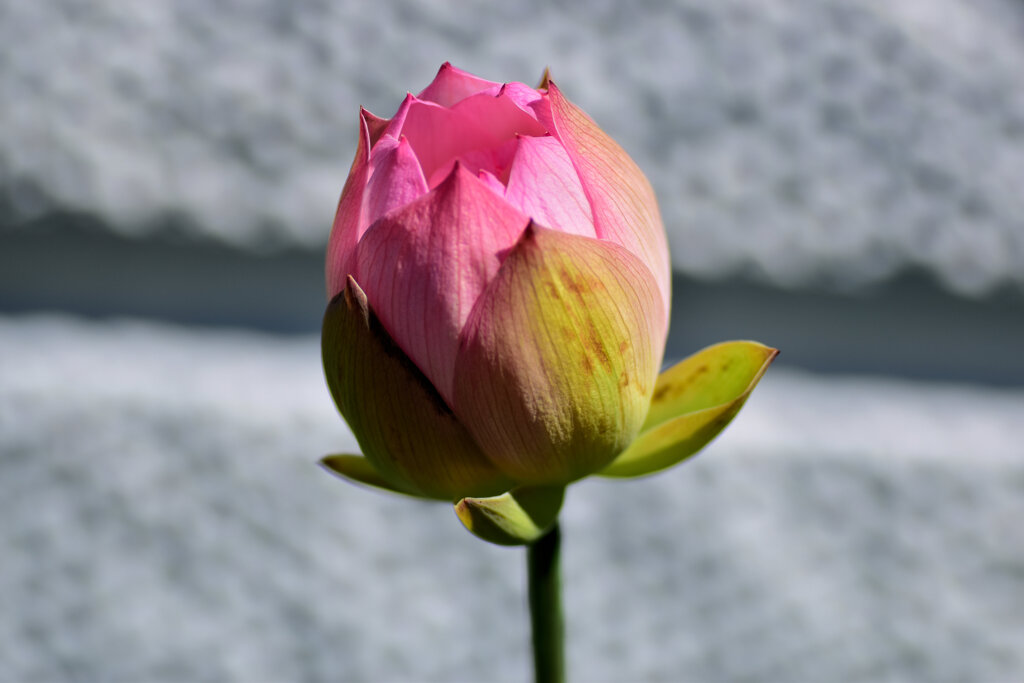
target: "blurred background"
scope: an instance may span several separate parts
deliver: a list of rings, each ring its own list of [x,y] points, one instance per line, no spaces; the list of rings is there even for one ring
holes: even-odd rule
[[[451,509],[354,488],[317,469],[319,456],[356,447],[326,393],[317,335],[323,307],[322,251],[355,146],[358,105],[390,117],[406,92],[422,90],[444,60],[492,80],[536,83],[547,65],[562,89],[631,153],[656,187],[671,242],[675,279],[670,361],[724,338],[754,338],[783,351],[734,425],[696,460],[661,476],[627,483],[588,480],[571,488],[563,514],[570,673],[587,681],[1012,681],[1024,676],[1024,7],[1020,0],[821,1],[454,2],[399,0],[369,3],[158,0],[144,2],[0,1],[0,518],[0,681],[449,681],[529,679],[529,657],[522,552],[486,545],[463,531]]]

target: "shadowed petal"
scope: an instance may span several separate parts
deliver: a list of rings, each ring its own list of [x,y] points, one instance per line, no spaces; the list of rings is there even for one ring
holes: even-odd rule
[[[339,410],[350,426],[372,470],[368,471],[361,463],[339,459],[334,469],[358,480],[380,486],[371,474],[377,473],[389,489],[452,501],[467,496],[494,495],[508,489],[510,482],[489,463],[476,444],[429,382],[389,337],[369,307],[363,292],[352,278],[348,278],[346,289],[331,301],[325,314],[322,336],[323,364],[329,388]]]

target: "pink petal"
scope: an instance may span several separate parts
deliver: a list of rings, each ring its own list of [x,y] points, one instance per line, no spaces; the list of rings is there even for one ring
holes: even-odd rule
[[[530,217],[538,224],[564,232],[591,237],[596,237],[590,206],[574,167],[561,143],[551,136],[520,138],[508,181],[505,196],[507,201]]]
[[[388,136],[383,136],[371,153],[371,164],[373,171],[367,186],[366,209],[367,222],[371,224],[383,215],[408,203],[427,192],[428,188],[418,161],[409,143],[404,137],[399,142]]]
[[[356,154],[347,180],[342,192],[336,212],[328,243],[325,270],[328,299],[332,298],[346,287],[347,277],[355,271],[355,256],[356,246],[366,226],[366,220],[363,202],[364,191],[369,174],[370,140],[370,121],[367,117],[368,112],[362,110],[360,118],[360,130]]]
[[[543,99],[543,95],[537,90],[521,82],[510,82],[503,85],[498,95],[509,99],[534,119],[538,118],[537,117],[532,104]]]
[[[413,146],[429,185],[433,187],[447,175],[454,160],[465,156],[471,152],[478,152],[500,147],[519,135],[545,135],[546,129],[536,119],[531,108],[525,109],[512,98],[513,89],[495,87],[472,95],[449,109],[432,102],[414,98],[406,103],[389,126],[387,133],[394,136],[405,135]],[[493,162],[467,160],[471,165],[489,170],[501,179],[507,176],[507,169],[496,167]],[[397,129],[394,122],[403,120],[401,128]]]
[[[514,244],[528,220],[459,164],[448,178],[432,191],[393,213],[386,215],[368,229],[358,248],[357,279],[363,284],[371,305],[392,337],[449,402],[452,397],[452,383],[459,334],[475,302],[500,267],[501,255]]]
[[[390,120],[383,120],[385,125],[383,129],[378,132],[375,138],[371,132],[371,141],[375,144],[380,137],[385,134],[389,135],[397,140],[401,137],[402,133],[409,110],[418,99],[409,92],[404,99],[395,115]]]
[[[531,108],[523,108],[512,96],[518,90],[505,86],[495,93],[486,91],[475,94],[457,103],[452,109],[463,114],[468,118],[476,122],[498,139],[511,139],[518,135],[526,135],[535,136],[544,135],[547,131],[537,120]]]
[[[377,142],[384,133],[391,121],[378,117],[362,107],[360,109],[362,117],[366,121],[368,129],[371,148],[377,144]]]
[[[473,149],[485,149],[500,145],[504,140],[482,126],[480,122],[457,111],[447,109],[434,103],[416,99],[410,103],[401,132],[409,141],[419,160],[425,177],[433,180],[439,168],[445,168],[461,155]]]
[[[637,256],[650,268],[661,292],[667,319],[670,301],[671,276],[667,241],[653,189],[641,171],[620,146],[599,128],[586,114],[564,97],[553,82],[549,82],[548,95],[552,133],[561,140],[579,175],[584,191],[589,198],[598,237],[621,245]],[[545,120],[544,107],[535,105],[540,120]]]
[[[434,102],[447,108],[473,94],[501,84],[480,78],[453,66],[446,61],[440,68],[433,81],[418,95],[419,99]]]
[[[518,143],[514,137],[495,146],[465,151],[459,155],[458,159],[452,159],[434,171],[429,178],[429,183],[433,188],[446,178],[457,161],[463,165],[471,172],[478,175],[482,172],[487,172],[501,182],[503,187],[509,176]]]
[[[500,197],[504,197],[505,193],[505,185],[496,177],[490,172],[485,170],[481,170],[477,174],[478,179],[482,182]]]

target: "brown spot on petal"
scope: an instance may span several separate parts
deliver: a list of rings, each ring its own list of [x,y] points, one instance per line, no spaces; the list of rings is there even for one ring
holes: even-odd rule
[[[587,290],[584,281],[574,278],[568,269],[563,267],[559,273],[559,277],[564,287],[575,296],[578,304],[583,306],[585,303],[583,296]]]
[[[652,397],[652,402],[671,401],[684,393],[686,389],[698,380],[702,375],[709,373],[709,367],[706,365],[701,365],[688,375],[674,382],[658,387]]]
[[[540,283],[548,297],[554,300],[560,300],[561,296],[558,288],[554,282],[550,280],[545,280]]]
[[[588,320],[586,329],[581,338],[585,349],[594,357],[607,372],[610,372],[612,368],[612,363],[605,347],[604,340],[596,328],[592,320]]]

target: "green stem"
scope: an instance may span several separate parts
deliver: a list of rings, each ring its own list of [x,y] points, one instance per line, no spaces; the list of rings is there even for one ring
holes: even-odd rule
[[[536,683],[563,683],[565,679],[564,638],[564,628],[561,601],[560,576],[560,530],[557,522],[550,530],[527,548],[528,579],[535,678]]]

